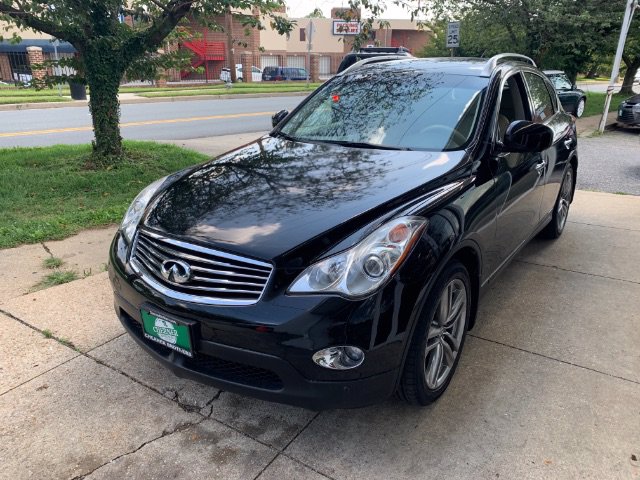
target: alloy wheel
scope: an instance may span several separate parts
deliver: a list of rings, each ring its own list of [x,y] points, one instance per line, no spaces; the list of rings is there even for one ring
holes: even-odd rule
[[[466,323],[468,294],[465,284],[462,280],[454,277],[445,287],[440,296],[438,305],[433,319],[428,329],[427,337],[424,374],[427,387],[434,390],[443,385],[451,373],[460,349]]]
[[[564,227],[567,220],[568,216],[572,193],[573,185],[573,171],[570,167],[566,173],[562,184],[557,206],[557,214],[558,230],[562,230]]]
[[[585,107],[585,103],[584,99],[581,99],[578,104],[576,108],[576,117],[579,118],[583,115]]]

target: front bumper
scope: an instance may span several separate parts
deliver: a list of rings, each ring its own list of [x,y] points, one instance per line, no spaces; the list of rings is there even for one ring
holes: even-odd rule
[[[392,301],[402,289],[398,284],[391,284],[387,293],[382,292],[367,299],[356,301],[324,296],[300,297],[277,296],[246,307],[224,307],[186,304],[151,290],[121,260],[123,247],[117,235],[111,250],[109,273],[114,292],[115,309],[120,320],[127,331],[143,349],[178,376],[209,384],[224,390],[273,401],[319,410],[334,408],[353,408],[377,403],[392,395],[396,386],[408,333],[386,328],[385,324],[394,322],[392,315],[406,315],[404,310],[395,308]],[[193,323],[192,334],[194,358],[189,358],[143,337],[140,309],[149,307]],[[317,366],[312,360],[313,353],[322,348],[345,344],[357,346],[366,351],[365,363],[354,370],[334,371]]]
[[[398,372],[394,370],[362,379],[343,381],[313,381],[305,378],[285,361],[275,356],[203,340],[197,341],[196,356],[192,359],[143,338],[141,324],[120,307],[119,318],[126,330],[144,350],[177,376],[217,387],[223,390],[250,396],[264,400],[278,402],[316,410],[339,408],[356,408],[376,403],[390,396],[393,392]]]

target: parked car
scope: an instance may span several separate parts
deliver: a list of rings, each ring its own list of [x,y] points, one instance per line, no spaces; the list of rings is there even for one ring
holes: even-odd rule
[[[617,122],[620,124],[632,126],[635,125],[640,125],[640,94],[638,94],[626,99],[619,105],[618,109]]]
[[[176,374],[234,392],[315,409],[362,406],[383,400],[395,392],[411,403],[426,405],[446,390],[462,353],[466,332],[475,324],[480,294],[519,251],[538,232],[555,239],[563,233],[572,201],[578,165],[575,119],[560,108],[551,83],[527,56],[504,54],[489,59],[413,59],[364,62],[326,82],[290,113],[283,110],[273,117],[274,130],[254,142],[207,163],[177,172],[146,187],[132,203],[110,248],[109,275],[114,292],[116,313],[126,330],[145,351]]]
[[[412,57],[408,49],[401,47],[364,47],[355,52],[350,52],[343,58],[338,68],[337,73],[339,73],[361,60],[368,58],[385,56],[402,58],[405,57]]]
[[[258,82],[262,81],[262,71],[258,67],[252,66],[252,82]],[[220,80],[224,82],[230,82],[231,80],[230,69],[225,67],[221,70]],[[236,76],[238,81],[244,81],[243,73],[244,75],[243,69],[241,64],[236,64]]]
[[[551,81],[555,88],[563,108],[568,112],[579,118],[583,115],[587,100],[585,92],[572,83],[564,72],[559,70],[546,70],[544,72]]]
[[[263,69],[262,78],[263,81],[299,81],[308,79],[309,75],[306,69],[294,67],[287,67],[267,66]]]

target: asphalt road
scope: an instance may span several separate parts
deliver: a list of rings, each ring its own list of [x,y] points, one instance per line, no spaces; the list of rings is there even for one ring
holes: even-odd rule
[[[612,193],[640,195],[640,128],[618,128],[613,131],[608,131],[604,136],[581,137],[578,142],[579,162],[577,184],[577,189],[600,191]]]
[[[271,115],[281,109],[293,109],[304,97],[299,96],[276,97],[194,101],[181,101],[161,103],[127,104],[121,107],[122,114],[121,118],[122,134],[125,139],[150,140],[180,140],[269,130],[271,126]],[[64,143],[73,144],[91,142],[93,135],[88,107],[65,107],[61,108],[10,111],[0,111],[0,147],[29,146],[44,146]]]

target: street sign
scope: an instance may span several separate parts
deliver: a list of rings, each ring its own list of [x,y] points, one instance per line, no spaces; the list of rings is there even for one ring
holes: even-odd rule
[[[459,34],[460,26],[460,22],[449,22],[448,24],[446,42],[446,48],[458,48],[460,45],[460,39]]]
[[[356,35],[360,34],[361,28],[360,22],[358,21],[333,20],[333,35]]]

